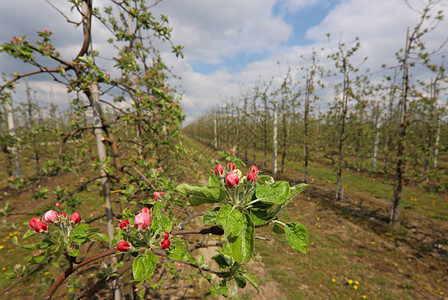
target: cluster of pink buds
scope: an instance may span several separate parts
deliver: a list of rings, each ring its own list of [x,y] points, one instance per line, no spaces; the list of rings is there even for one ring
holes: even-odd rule
[[[255,165],[252,165],[251,168],[251,170],[247,176],[247,181],[250,182],[255,183],[257,181],[258,169]]]
[[[215,166],[214,173],[219,179],[223,181],[228,188],[232,188],[238,186],[242,177],[242,172],[238,169],[236,167],[232,162],[228,162],[225,169],[220,163]],[[247,176],[247,182],[252,184],[257,181],[258,169],[255,165],[252,165],[249,172]]]
[[[50,211],[45,212],[42,218],[42,220],[36,217],[31,218],[29,222],[30,227],[34,229],[35,231],[39,233],[46,232],[48,231],[48,225],[53,223],[57,224],[58,223],[63,219],[67,220],[67,214],[63,212],[59,212],[52,210],[48,210]],[[69,218],[69,222],[72,224],[77,224],[81,221],[81,217],[79,213],[75,211]]]
[[[163,249],[168,249],[170,247],[170,243],[169,234],[168,232],[164,232],[164,237],[163,235],[164,240],[161,243],[162,250]]]
[[[232,155],[236,154],[237,151],[232,149],[232,148],[228,150],[227,149],[227,153]]]
[[[15,42],[17,42],[21,43],[22,41],[19,37],[15,37],[11,40],[10,41],[11,44]]]
[[[153,191],[154,199],[156,202],[158,199],[158,197],[163,196],[164,196],[168,193],[164,192],[155,191],[154,193]]]

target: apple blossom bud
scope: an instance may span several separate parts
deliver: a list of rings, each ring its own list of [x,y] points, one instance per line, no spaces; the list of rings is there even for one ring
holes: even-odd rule
[[[48,228],[47,224],[46,223],[42,221],[37,221],[39,222],[36,222],[34,226],[34,230],[39,233],[44,232],[46,232]]]
[[[250,182],[254,182],[254,184],[257,180],[257,176],[255,172],[251,171],[247,176],[247,181]]]
[[[228,170],[232,171],[235,170],[236,167],[235,166],[232,162],[229,162],[227,165]]]
[[[30,219],[29,224],[31,228],[34,228],[35,224],[40,221],[40,219],[36,217],[34,217]]]
[[[117,245],[117,250],[123,252],[127,252],[130,247],[130,244],[126,241],[120,241]]]
[[[169,233],[168,232],[164,232],[164,240],[170,239],[169,238]]]
[[[164,240],[161,242],[161,245],[162,249],[168,249],[170,246],[170,240],[168,239]]]
[[[231,188],[238,185],[239,183],[239,178],[237,174],[238,173],[232,172],[228,172],[226,176],[226,185],[230,188]]]
[[[43,220],[48,223],[52,223],[56,222],[59,218],[59,214],[58,212],[53,210],[50,210],[43,214]]]
[[[224,169],[222,165],[221,164],[217,164],[215,167],[214,172],[216,176],[222,176],[224,172]]]
[[[120,224],[120,229],[124,230],[127,229],[130,223],[128,220],[122,220]]]
[[[74,222],[72,223],[77,224],[81,221],[81,217],[79,213],[78,212],[74,212],[71,216],[70,218],[70,222]]]
[[[60,215],[61,216],[62,215],[65,219],[67,216],[68,215],[64,212],[61,212]]]
[[[147,207],[143,207],[142,210],[143,214],[144,213],[150,214],[150,209]]]
[[[258,169],[259,168],[254,165],[253,165],[250,167],[251,171],[251,172],[255,172],[257,175],[259,171]]]
[[[134,227],[139,230],[145,230],[149,225],[151,221],[151,218],[149,214],[147,213],[139,213],[141,214],[137,214],[134,219]]]

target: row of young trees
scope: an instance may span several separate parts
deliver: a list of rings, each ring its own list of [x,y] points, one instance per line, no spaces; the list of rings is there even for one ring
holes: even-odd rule
[[[33,239],[22,247],[35,250],[35,254],[28,257],[28,266],[11,268],[9,274],[23,280],[51,263],[61,269],[61,274],[51,282],[43,298],[50,299],[74,272],[102,258],[105,263],[96,269],[96,282],[92,285],[88,276],[82,277],[84,285],[78,284],[75,299],[90,298],[103,289],[102,295],[107,298],[123,299],[123,281],[134,290],[139,289],[141,298],[150,287],[152,275],[159,269],[169,269],[174,283],[179,274],[173,264],[188,265],[199,271],[193,275],[204,277],[210,282],[210,294],[228,295],[231,285],[243,288],[248,283],[258,288],[256,279],[243,268],[252,259],[256,226],[272,226],[275,233],[284,234],[291,247],[305,253],[308,245],[305,226],[296,222],[283,223],[277,219],[286,204],[305,188],[306,184],[292,187],[286,182],[275,182],[271,176],[259,176],[255,165],[245,177],[241,169],[245,166],[233,155],[224,157],[223,165],[217,164],[206,186],[183,184],[176,186],[175,178],[192,173],[190,164],[188,169],[183,167],[187,152],[180,144],[180,125],[184,117],[176,91],[167,82],[172,75],[162,59],[156,44],[169,44],[175,56],[182,56],[182,47],[171,44],[167,16],[154,16],[150,9],[160,1],[150,4],[144,0],[120,1],[113,0],[103,7],[95,7],[92,0],[68,1],[74,17],[53,5],[65,20],[83,31],[77,54],[72,58],[58,51],[52,41],[53,31],[46,28],[38,31],[38,39],[34,42],[22,35],[0,45],[0,51],[24,63],[30,70],[23,73],[15,72],[0,85],[0,97],[8,122],[2,123],[2,148],[11,161],[12,176],[8,180],[13,187],[36,187],[33,198],[48,199],[47,211],[30,219],[30,228],[22,237]],[[22,110],[15,110],[17,123],[13,124],[12,96],[18,82],[39,74],[65,86],[72,104],[59,125],[55,106],[47,110],[34,106],[28,86],[28,101],[23,103],[25,119],[18,115]],[[27,180],[32,175],[19,172],[20,160],[29,155],[35,163],[34,179],[71,171],[79,178],[76,184],[49,189]],[[209,269],[201,256],[193,256],[191,250],[209,246],[188,238],[191,234],[223,236],[218,253],[213,258],[220,268],[216,270]],[[80,203],[90,206],[82,200],[83,193],[91,187],[99,190],[104,201],[105,212],[83,224],[85,217],[77,211]],[[100,25],[110,33],[109,42],[114,53],[99,53],[94,47],[93,23]],[[185,229],[196,217],[204,215],[203,228],[191,230]],[[189,207],[213,203],[213,209],[195,215]],[[41,164],[44,153],[53,159],[46,161],[46,170],[51,164],[51,172],[42,172]],[[100,233],[95,222],[104,218],[107,234]],[[98,57],[108,57],[114,67],[108,67],[97,62]],[[6,218],[12,208],[7,205],[0,210],[0,214]],[[108,250],[90,255],[89,251],[104,249]],[[15,246],[22,246],[22,241],[14,239]],[[50,155],[53,144],[55,153]],[[9,287],[0,294],[9,292]]]
[[[303,164],[303,183],[308,181],[308,165],[310,161],[331,161],[337,175],[335,200],[341,200],[344,196],[343,170],[348,167],[374,175],[381,173],[394,179],[394,193],[390,219],[394,223],[399,221],[399,207],[404,182],[408,180],[441,190],[446,190],[447,171],[441,163],[441,158],[447,152],[448,138],[446,72],[442,55],[445,43],[433,51],[427,49],[423,41],[424,36],[434,30],[443,17],[442,12],[432,12],[437,3],[428,0],[426,7],[422,10],[419,23],[409,30],[405,37],[405,47],[396,52],[397,66],[382,66],[383,79],[373,75],[380,72],[371,72],[362,67],[367,58],[359,59],[357,51],[362,46],[358,40],[348,44],[340,42],[334,49],[323,49],[319,52],[313,51],[309,57],[303,57],[303,66],[295,70],[289,69],[283,78],[274,78],[268,82],[258,82],[252,87],[243,92],[239,99],[222,103],[200,118],[183,129],[186,133],[212,145],[216,148],[235,148],[246,161],[256,161],[256,152],[261,150],[263,154],[263,167],[267,166],[267,154],[273,152],[272,173],[285,172],[286,156]],[[281,165],[278,169],[277,162],[279,152]]]

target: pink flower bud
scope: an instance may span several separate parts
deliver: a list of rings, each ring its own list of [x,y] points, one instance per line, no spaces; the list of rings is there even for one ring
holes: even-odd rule
[[[53,210],[48,210],[43,216],[43,220],[48,223],[52,223],[56,222],[59,218],[59,214],[58,212]]]
[[[139,230],[145,230],[149,225],[151,221],[151,218],[149,214],[147,213],[139,213],[141,214],[137,214],[134,219],[134,227]]]
[[[257,180],[257,176],[255,172],[253,171],[251,171],[247,176],[247,181],[250,182],[256,182]]]
[[[168,249],[170,246],[170,240],[168,239],[164,240],[161,242],[161,245],[162,249]]]
[[[35,224],[40,221],[40,219],[36,217],[34,217],[30,219],[29,224],[31,228],[34,228]]]
[[[258,169],[259,168],[254,165],[253,165],[250,167],[251,171],[251,172],[255,172],[257,175],[259,171]]]
[[[224,169],[222,165],[221,164],[217,164],[215,167],[214,171],[215,175],[220,176],[222,176],[224,172]]]
[[[233,172],[228,172],[226,176],[226,185],[230,188],[231,188],[238,185],[239,183],[239,178],[237,173]]]
[[[147,207],[143,207],[142,210],[142,212],[149,214],[150,214],[150,209]]]
[[[227,168],[231,171],[235,170],[236,167],[235,166],[232,162],[230,162],[227,164]]]
[[[81,217],[79,213],[78,212],[74,212],[71,216],[70,218],[70,222],[74,222],[72,223],[77,224],[81,221]]]
[[[170,239],[169,238],[169,233],[168,232],[164,232],[164,240]]]
[[[60,215],[62,215],[65,219],[67,216],[67,214],[65,212],[61,212]]]
[[[130,244],[126,241],[120,241],[117,245],[117,250],[123,252],[127,252],[130,247]]]
[[[34,226],[34,230],[39,233],[44,232],[46,232],[48,228],[47,224],[45,222],[39,221],[37,222],[36,222]]]
[[[130,223],[128,220],[122,220],[120,224],[120,229],[125,230],[123,229],[127,229]]]

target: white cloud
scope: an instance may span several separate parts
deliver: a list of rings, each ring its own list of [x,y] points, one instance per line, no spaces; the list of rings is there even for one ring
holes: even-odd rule
[[[193,0],[189,1],[165,1],[156,6],[156,12],[161,12],[168,15],[170,22],[174,29],[172,38],[175,43],[185,46],[185,55],[190,60],[198,60],[214,64],[222,63],[223,59],[241,53],[258,53],[265,50],[272,51],[276,50],[279,43],[288,39],[292,32],[292,27],[288,25],[279,17],[272,14],[272,10],[275,3],[275,0],[246,0],[210,1]]]

